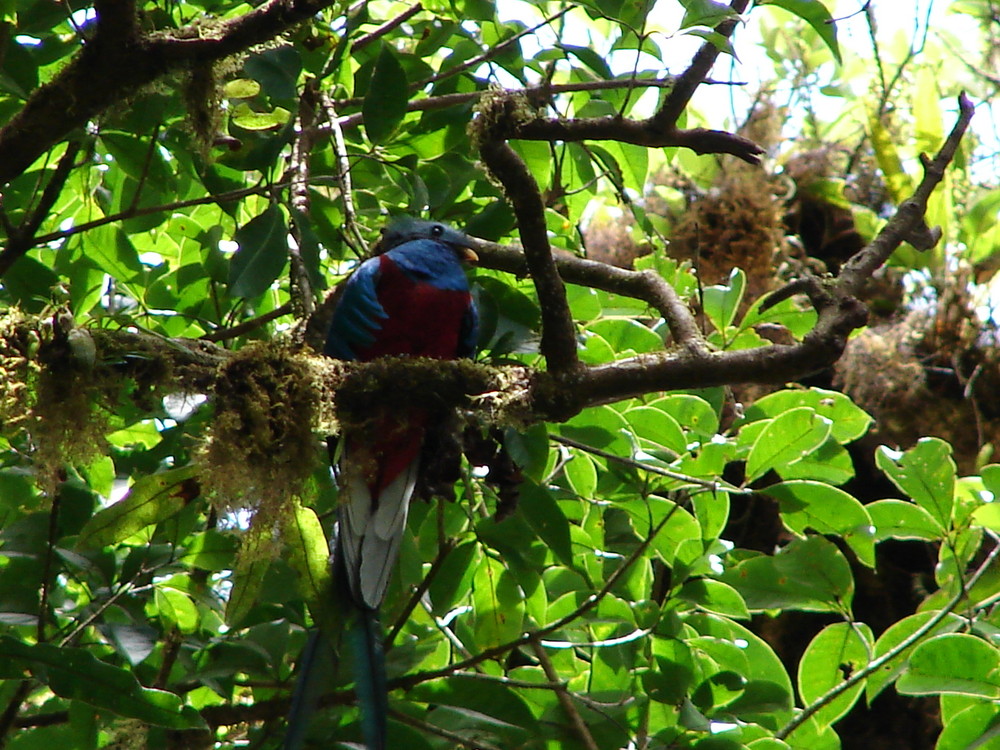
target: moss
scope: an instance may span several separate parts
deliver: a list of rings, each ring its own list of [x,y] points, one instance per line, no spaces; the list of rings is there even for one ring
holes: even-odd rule
[[[497,88],[493,88],[486,92],[479,100],[475,108],[475,115],[467,128],[474,147],[478,149],[484,141],[494,139],[506,139],[522,125],[536,118],[538,113],[524,93],[512,92]]]
[[[327,386],[314,359],[281,343],[269,343],[247,347],[220,368],[214,390],[215,418],[200,457],[205,483],[223,507],[248,507],[263,513],[263,518],[276,519],[282,517],[281,508],[294,496],[299,494],[317,462],[317,431],[335,428],[331,414],[323,407]]]
[[[72,315],[59,309],[50,316],[34,318],[12,308],[0,316],[0,369],[4,370],[0,389],[0,427],[11,439],[23,434],[32,448],[39,482],[45,492],[51,491],[54,481],[66,465],[87,465],[106,451],[105,437],[108,425],[107,413],[98,407],[109,386],[95,367],[96,348],[88,330],[74,327]]]

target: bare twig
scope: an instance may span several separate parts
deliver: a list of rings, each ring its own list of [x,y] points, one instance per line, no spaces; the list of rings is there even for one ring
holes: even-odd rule
[[[0,253],[0,278],[4,275],[15,262],[33,247],[45,241],[35,237],[35,233],[49,214],[69,176],[80,148],[80,142],[72,141],[67,146],[30,217],[10,235],[7,245]]]
[[[369,33],[361,36],[352,43],[351,48],[352,53],[357,52],[395,29],[423,10],[422,4],[417,2],[399,15],[387,21]]]
[[[315,107],[317,98],[316,83],[314,78],[306,87],[299,99],[296,134],[293,142],[290,163],[290,200],[292,211],[290,228],[294,242],[289,243],[290,279],[292,308],[297,318],[303,319],[312,314],[315,304],[309,273],[301,250],[306,240],[304,223],[308,221],[310,209],[309,192],[309,181],[310,173],[309,160],[313,142]]]
[[[567,687],[559,681],[559,676],[543,646],[536,638],[530,642],[531,647],[543,670],[548,680],[556,686],[554,689],[560,705],[569,718],[573,731],[587,750],[600,750],[582,717],[574,704]]]
[[[262,315],[227,328],[218,328],[200,337],[200,341],[211,342],[218,342],[233,339],[260,328],[272,321],[293,312],[292,302],[286,302],[280,306]]]
[[[328,122],[334,136],[334,151],[337,162],[337,179],[340,185],[341,198],[344,206],[345,228],[349,242],[353,240],[355,252],[359,255],[363,253],[366,243],[358,225],[357,214],[353,201],[353,189],[350,172],[350,162],[348,157],[346,143],[334,103],[325,93],[321,95]]]
[[[947,167],[952,161],[974,113],[974,106],[969,98],[963,93],[958,98],[959,115],[955,125],[934,159],[923,158],[924,176],[911,197],[903,202],[871,243],[856,254],[843,267],[837,282],[838,290],[844,294],[859,294],[875,270],[882,266],[901,243],[906,241],[919,250],[931,249],[941,237],[941,228],[930,229],[925,222],[928,201],[932,192],[943,179]]]

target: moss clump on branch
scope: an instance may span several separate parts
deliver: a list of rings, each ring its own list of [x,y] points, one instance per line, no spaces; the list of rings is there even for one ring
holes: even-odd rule
[[[105,452],[104,434],[107,430],[107,413],[96,407],[111,386],[96,367],[96,348],[88,330],[74,327],[72,315],[63,309],[40,317],[29,316],[16,309],[9,309],[0,318],[0,429],[12,440],[23,434],[34,452],[35,463],[40,484],[47,490],[51,490],[51,483],[65,465],[86,465]]]
[[[213,395],[215,417],[209,436],[201,452],[204,482],[222,506],[251,508],[270,519],[277,519],[289,498],[300,493],[307,479],[317,464],[317,431],[333,429],[331,415],[323,403],[329,400],[322,367],[315,359],[282,343],[269,343],[245,348],[219,368]]]

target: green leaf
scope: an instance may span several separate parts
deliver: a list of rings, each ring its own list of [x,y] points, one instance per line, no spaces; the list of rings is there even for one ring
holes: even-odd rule
[[[188,466],[140,477],[122,500],[96,513],[85,525],[81,531],[76,545],[78,549],[104,546],[123,541],[148,526],[158,523],[180,511],[196,495],[196,486],[191,481],[197,472],[195,466]]]
[[[841,622],[827,626],[815,636],[806,649],[799,663],[798,672],[798,685],[800,694],[804,703],[809,706],[826,693],[868,665],[873,638],[870,628],[865,623],[851,623]],[[865,686],[865,681],[861,680],[817,711],[814,718],[821,724],[831,725],[843,716],[853,707]]]
[[[504,431],[503,445],[513,460],[526,476],[535,480],[540,480],[547,466],[549,449],[548,431],[545,423],[538,423],[522,431],[507,427]]]
[[[822,534],[835,534],[843,537],[862,563],[870,568],[875,567],[873,521],[866,509],[857,499],[842,490],[819,482],[795,480],[773,485],[761,491],[779,501],[782,520],[790,530],[802,536],[810,529]]]
[[[232,577],[233,582],[226,608],[226,622],[232,626],[238,626],[258,602],[265,575],[270,567],[272,543],[272,530],[268,524],[252,524],[244,536]]]
[[[223,96],[231,99],[252,98],[261,92],[261,86],[256,80],[242,78],[229,81],[223,86]]]
[[[302,68],[300,54],[297,49],[289,45],[265,50],[248,58],[244,64],[244,69],[249,76],[260,82],[268,96],[276,100],[295,100],[297,93],[297,82]]]
[[[255,131],[277,130],[289,121],[291,114],[288,110],[281,107],[277,107],[270,111],[260,112],[253,110],[245,103],[240,103],[233,111],[230,118],[232,123],[246,130]]]
[[[831,430],[831,422],[808,407],[798,407],[783,413],[774,419],[763,429],[752,447],[746,463],[747,483],[754,481],[772,469],[780,469],[814,450],[826,440]]]
[[[837,38],[837,32],[836,25],[826,5],[818,0],[760,0],[759,5],[772,5],[790,12],[806,21],[817,33],[830,50],[837,62],[841,63],[842,59]]]
[[[478,542],[467,542],[456,547],[448,554],[430,584],[429,591],[434,613],[439,616],[444,616],[456,606],[471,590],[473,577],[481,557]]]
[[[640,406],[627,410],[623,415],[629,426],[637,438],[656,447],[666,448],[678,454],[686,452],[688,441],[677,421],[667,412],[655,406]]]
[[[176,627],[179,632],[186,634],[192,633],[197,629],[199,618],[198,611],[189,594],[176,588],[161,585],[154,588],[153,611],[163,622],[165,631]]]
[[[653,401],[649,405],[666,413],[673,417],[683,429],[703,438],[713,439],[719,429],[719,418],[714,408],[702,397],[691,394],[673,394]]]
[[[288,564],[297,572],[300,591],[316,622],[325,620],[324,608],[331,599],[330,551],[325,532],[315,511],[296,502],[293,506],[292,516],[286,523],[284,529],[284,539],[288,553]]]
[[[630,441],[626,436],[628,432],[628,424],[621,414],[609,406],[599,406],[585,409],[577,415],[559,426],[560,433],[564,436],[589,446],[625,456],[631,455],[632,446]]]
[[[594,462],[587,453],[580,451],[574,451],[568,461],[564,464],[563,469],[566,478],[575,494],[584,499],[590,499],[594,497],[598,481],[598,474]]]
[[[899,489],[923,508],[945,529],[951,526],[955,489],[956,467],[951,455],[951,445],[938,438],[922,438],[914,447],[901,454],[884,446],[880,447],[876,453],[876,464]]]
[[[772,556],[761,555],[743,560],[725,571],[720,579],[732,586],[742,595],[751,611],[784,608],[807,611],[845,613],[849,611],[854,590],[854,582],[848,561],[833,543],[819,535],[800,540],[795,540]]]
[[[524,616],[524,600],[515,578],[501,563],[489,557],[485,557],[475,571],[473,595],[474,629],[477,646],[484,649],[500,645],[512,640],[522,633]]]
[[[574,565],[569,525],[567,518],[553,496],[547,489],[529,480],[522,483],[520,490],[519,509],[535,533],[547,544],[563,563],[570,566]]]
[[[10,660],[19,667],[27,671],[61,697],[82,702],[117,715],[173,729],[205,728],[205,724],[197,712],[184,704],[175,693],[143,687],[128,670],[121,669],[101,661],[83,649],[60,647],[45,643],[30,645],[8,636],[0,636],[0,660]]]
[[[587,325],[585,330],[599,335],[612,347],[616,354],[620,355],[626,353],[645,353],[663,350],[663,342],[659,335],[646,326],[635,320],[622,318],[603,318]]]
[[[189,537],[183,552],[178,557],[178,562],[200,570],[215,571],[229,570],[233,563],[237,547],[233,535],[210,529],[204,532],[195,534]]]
[[[83,251],[88,260],[92,261],[103,271],[119,281],[129,281],[143,270],[135,248],[126,233],[117,225],[109,224],[89,230],[82,235]]]
[[[866,506],[875,528],[875,540],[879,542],[889,538],[934,541],[940,540],[944,534],[944,529],[924,508],[908,501],[891,499],[877,501]]]
[[[766,642],[747,628],[726,618],[711,614],[686,615],[683,621],[701,635],[714,637],[732,643],[739,643],[746,657],[747,665],[746,672],[741,675],[746,680],[743,695],[727,708],[728,714],[750,722],[761,716],[767,723],[777,714],[785,713],[791,708],[793,691],[791,681],[781,661]]]
[[[404,118],[409,97],[406,74],[393,52],[390,44],[383,44],[372,74],[372,79],[362,105],[366,133],[370,141],[375,144],[382,144],[388,141]]]
[[[288,250],[288,233],[283,212],[277,205],[272,204],[265,211],[237,230],[233,238],[239,246],[230,263],[229,278],[231,296],[252,298],[263,294],[278,277],[286,263]]]
[[[724,21],[733,18],[738,18],[739,14],[734,11],[728,4],[714,0],[679,0],[685,11],[679,28],[683,29],[695,26],[705,26],[713,28]]]
[[[678,594],[679,598],[692,604],[705,611],[737,619],[749,619],[750,613],[742,596],[730,585],[714,579],[695,579],[687,581],[681,588]]]
[[[803,406],[811,407],[815,412],[831,421],[831,435],[839,444],[846,444],[859,438],[865,434],[872,423],[872,417],[859,407],[845,394],[834,391],[813,387],[808,389],[787,388],[765,396],[755,402],[746,410],[744,418],[740,423],[775,417],[793,408]]]
[[[926,611],[908,616],[889,626],[879,637],[875,645],[873,657],[878,658],[892,650],[908,639],[931,619],[939,615],[939,611]],[[897,656],[885,664],[867,678],[866,696],[870,704],[885,687],[895,681],[907,666],[907,659],[920,642],[914,642]],[[924,638],[956,631],[964,627],[966,621],[957,615],[948,613]]]
[[[715,285],[706,287],[703,291],[702,302],[704,312],[712,322],[717,331],[723,332],[732,325],[744,296],[746,285],[746,274],[740,269],[734,268],[730,275],[729,283],[725,285]]]
[[[906,695],[938,695],[944,693],[952,693],[981,696],[996,700],[1000,698],[1000,651],[993,645],[978,637],[962,633],[951,633],[933,637],[917,646],[910,656],[907,668],[896,682],[896,691]]]
[[[1000,710],[994,702],[981,702],[968,707],[943,722],[944,726],[935,744],[935,750],[994,750],[1000,742]]]

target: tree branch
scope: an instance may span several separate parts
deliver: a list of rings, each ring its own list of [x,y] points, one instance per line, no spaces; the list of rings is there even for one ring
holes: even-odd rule
[[[541,309],[542,327],[541,351],[551,372],[563,374],[576,370],[579,366],[577,350],[575,325],[570,312],[564,285],[555,266],[548,240],[542,197],[537,184],[521,157],[503,140],[496,140],[488,134],[480,146],[480,153],[487,168],[502,184],[518,218],[518,228],[525,251],[526,262],[537,291]]]
[[[0,253],[0,278],[4,275],[14,263],[42,240],[36,239],[35,235],[44,220],[49,214],[68,178],[80,148],[79,141],[71,141],[64,152],[31,215],[9,238],[8,243]]]
[[[947,167],[952,161],[974,113],[974,106],[964,92],[958,98],[959,114],[957,121],[945,142],[933,160],[922,155],[924,176],[911,197],[903,202],[871,243],[856,254],[845,264],[838,278],[837,288],[844,294],[858,294],[876,269],[882,266],[902,242],[906,241],[919,250],[929,250],[941,239],[940,227],[929,228],[925,221],[928,200],[933,191],[943,179]]]
[[[305,21],[332,4],[334,0],[271,0],[238,17],[219,23],[211,34],[202,36],[198,26],[143,35],[137,30],[133,3],[105,1],[97,4],[98,34],[54,78],[34,91],[22,109],[0,129],[0,185],[5,184],[25,170],[47,150],[115,103],[123,100],[167,73],[197,63],[213,62],[268,41],[297,23]],[[101,85],[79,84],[100,80]]]
[[[654,114],[649,123],[651,129],[665,134],[675,130],[677,121],[698,87],[705,81],[719,54],[719,49],[712,41],[706,41],[702,45],[685,71],[678,77],[675,85],[658,112]],[[738,23],[738,19],[731,19],[722,22],[714,31],[725,39],[730,38]],[[747,0],[733,0],[729,7],[736,13],[743,13],[749,4]]]

